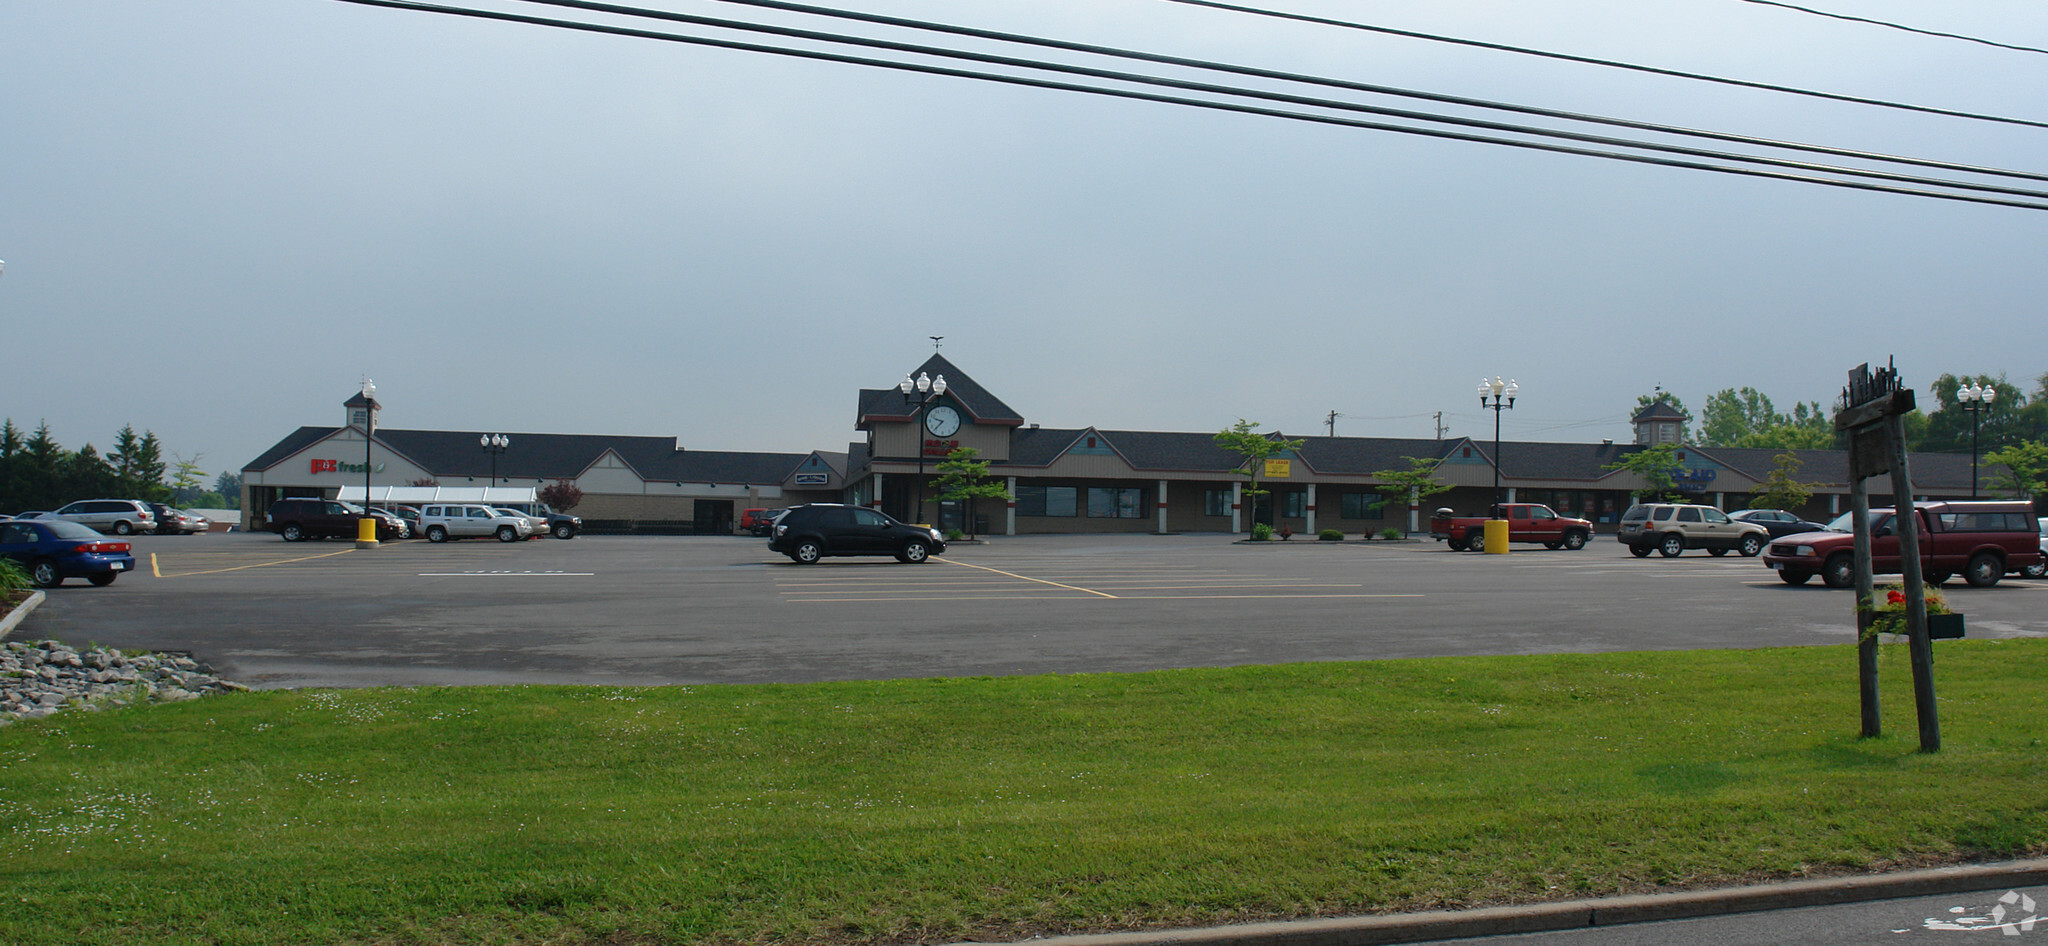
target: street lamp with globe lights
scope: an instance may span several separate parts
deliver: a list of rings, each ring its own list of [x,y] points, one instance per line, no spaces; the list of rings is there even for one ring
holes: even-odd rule
[[[509,447],[510,438],[505,434],[487,434],[480,436],[479,441],[481,448],[491,455],[491,472],[490,481],[487,486],[495,486],[497,458]]]
[[[927,408],[946,393],[948,386],[942,374],[933,380],[928,374],[921,372],[914,380],[907,374],[897,386],[907,404],[913,404],[912,418],[914,423],[918,469],[916,484],[916,502],[911,517],[913,521],[922,517],[922,493],[924,473],[925,428],[933,419]],[[951,422],[957,425],[957,418]]]
[[[1501,433],[1500,411],[1513,408],[1519,387],[1517,382],[1511,379],[1504,382],[1497,376],[1489,380],[1483,377],[1479,384],[1478,391],[1483,408],[1492,409],[1496,415],[1493,464],[1494,470],[1494,494],[1496,507],[1505,501],[1501,493],[1500,480],[1501,459],[1500,455]]]
[[[1979,425],[1981,415],[1989,409],[1996,397],[1996,388],[1991,385],[1974,384],[1959,388],[1957,393],[1961,409],[1972,415],[1972,474],[1971,499],[1978,499]]]

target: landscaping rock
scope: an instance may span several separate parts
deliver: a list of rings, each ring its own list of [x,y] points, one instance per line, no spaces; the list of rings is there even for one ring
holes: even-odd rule
[[[180,655],[145,655],[132,658],[110,649],[92,648],[81,651],[52,640],[31,643],[8,640],[0,650],[0,674],[10,681],[0,692],[0,726],[19,719],[37,719],[74,706],[94,709],[103,704],[135,702],[175,702],[201,698],[214,693],[247,690],[245,686],[218,678],[210,667]]]

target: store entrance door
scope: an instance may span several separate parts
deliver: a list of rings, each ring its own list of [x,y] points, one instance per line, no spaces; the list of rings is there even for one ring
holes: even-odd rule
[[[694,531],[698,534],[731,534],[733,530],[733,520],[734,504],[731,500],[700,500],[694,502]]]

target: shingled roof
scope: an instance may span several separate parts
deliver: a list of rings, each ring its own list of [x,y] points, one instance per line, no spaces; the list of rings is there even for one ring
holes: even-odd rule
[[[673,437],[510,433],[511,446],[494,459],[499,479],[574,479],[608,451],[616,454],[645,480],[701,483],[778,484],[811,454],[681,450]],[[478,445],[485,432],[387,429],[377,431],[376,441],[438,477],[490,477],[494,458]],[[302,427],[244,467],[244,471],[264,471],[342,429],[334,427]]]
[[[943,376],[947,383],[946,397],[956,402],[972,423],[1021,427],[1024,422],[1020,415],[943,357],[935,353],[909,375],[912,379],[924,373],[936,378]],[[896,388],[882,389],[862,389],[859,393],[856,427],[864,429],[873,421],[909,421],[915,406]]]

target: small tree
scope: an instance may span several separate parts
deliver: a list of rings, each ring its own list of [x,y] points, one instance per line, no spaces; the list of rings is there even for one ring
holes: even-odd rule
[[[1248,484],[1242,493],[1251,500],[1255,518],[1258,497],[1266,495],[1270,492],[1259,486],[1259,473],[1267,460],[1275,455],[1299,450],[1305,441],[1301,439],[1288,440],[1256,432],[1259,423],[1240,418],[1236,424],[1216,434],[1213,439],[1218,445],[1243,457],[1243,462],[1233,471],[1248,476]]]
[[[1810,485],[1796,480],[1796,474],[1804,462],[1788,451],[1777,455],[1774,469],[1752,492],[1752,504],[1757,507],[1785,510],[1793,510],[1804,506],[1811,498],[1813,490]]]
[[[1675,476],[1684,467],[1676,457],[1677,444],[1660,444],[1631,454],[1623,459],[1603,467],[1609,470],[1620,470],[1634,473],[1644,481],[1645,486],[1632,491],[1632,497],[1638,501],[1668,501],[1681,499],[1682,495],[1677,488]]]
[[[558,512],[565,512],[579,505],[584,496],[583,491],[567,479],[559,479],[554,483],[542,488],[537,493],[538,499]]]
[[[2039,498],[2048,494],[2048,445],[2038,441],[2026,441],[2005,448],[1984,453],[1983,462],[2002,466],[2004,470],[1993,472],[1992,477],[1994,488],[2009,492],[2017,498]]]
[[[1452,489],[1451,485],[1438,482],[1435,478],[1439,460],[1411,456],[1401,458],[1410,465],[1407,469],[1393,469],[1377,471],[1371,474],[1405,498],[1400,501],[1402,505],[1411,508],[1420,508],[1427,499]],[[1396,499],[1388,498],[1383,507],[1387,510],[1395,509]]]
[[[979,450],[969,447],[958,447],[953,450],[934,468],[938,475],[935,481],[939,500],[956,502],[964,500],[968,503],[965,532],[972,536],[975,517],[975,500],[979,498],[1001,499],[1007,502],[1014,499],[1003,484],[988,477],[988,462],[977,460]]]

